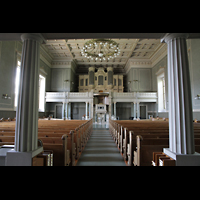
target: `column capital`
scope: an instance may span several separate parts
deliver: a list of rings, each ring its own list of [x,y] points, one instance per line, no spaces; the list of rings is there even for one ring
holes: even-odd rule
[[[21,35],[21,38],[24,43],[24,40],[34,40],[39,42],[40,43],[45,43],[45,39],[44,38],[40,33],[25,33]]]
[[[183,38],[187,39],[189,37],[189,33],[167,33],[161,40],[162,43],[167,43],[171,40],[175,38]]]

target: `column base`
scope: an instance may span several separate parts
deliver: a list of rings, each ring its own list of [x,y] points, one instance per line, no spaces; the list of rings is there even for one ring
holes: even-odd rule
[[[18,152],[13,149],[9,150],[7,153],[7,155],[5,163],[6,166],[32,166],[32,158],[37,155],[43,151],[43,147],[37,147],[39,148],[33,151],[25,152]]]
[[[200,166],[200,154],[196,152],[193,154],[177,154],[169,150],[169,148],[164,148],[163,151],[164,153],[173,159],[176,160],[176,166]]]

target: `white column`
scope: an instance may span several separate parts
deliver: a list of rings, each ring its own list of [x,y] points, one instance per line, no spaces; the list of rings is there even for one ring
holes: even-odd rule
[[[134,120],[136,120],[136,102],[134,102]]]
[[[92,116],[92,112],[93,108],[91,101],[89,104],[89,119],[93,118],[90,116]]]
[[[65,116],[67,120],[68,118],[68,102],[66,102],[65,107]]]
[[[32,157],[37,154],[41,152],[43,148],[38,147],[38,100],[39,72],[40,50],[40,44],[44,41],[43,37],[39,34],[34,34],[28,33],[30,34],[22,34],[21,38],[23,42],[21,62],[20,83],[19,88],[19,92],[18,103],[16,113],[15,143],[15,147],[13,151],[7,153],[7,165],[32,165]]]
[[[162,42],[166,42],[168,46],[168,84],[169,118],[169,149],[164,149],[164,152],[171,157],[176,160],[176,165],[200,165],[200,156],[194,155],[195,151],[194,141],[193,122],[192,104],[191,93],[191,87],[189,67],[187,51],[186,40],[190,34],[182,33],[173,33],[171,34],[167,34],[162,40]]]
[[[71,120],[71,103],[69,101],[68,106],[68,119]]]
[[[62,109],[62,118],[64,121],[65,117],[65,102],[63,102]]]
[[[22,34],[21,38],[23,42],[21,65],[19,93],[18,104],[16,114],[16,120],[15,143],[15,151],[19,151],[24,152],[31,151],[37,149],[38,139],[37,134],[38,136],[38,97],[39,71],[40,49],[40,43],[43,41],[40,35],[34,34]]]
[[[90,105],[90,115],[92,119],[94,116],[94,110],[93,101],[93,97]]]
[[[86,103],[86,113],[85,114],[86,118],[84,119],[88,119],[88,102],[84,102]]]
[[[158,103],[157,101],[155,105],[156,113],[156,118],[158,115]]]
[[[140,104],[139,106],[140,102],[137,102],[137,119],[139,119],[140,115]]]
[[[109,117],[110,119],[113,114],[113,99],[112,96],[113,94],[110,89],[109,94],[109,98],[108,96],[109,100]]]
[[[116,119],[116,102],[114,102],[114,115]]]

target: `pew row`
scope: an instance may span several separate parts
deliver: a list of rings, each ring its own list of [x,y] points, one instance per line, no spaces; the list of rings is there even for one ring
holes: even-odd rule
[[[161,149],[155,151],[162,151],[163,149],[169,147],[165,144],[159,143],[159,142],[152,144],[148,146],[144,146],[145,142],[142,141],[141,144],[143,148],[142,151],[137,151],[137,148],[141,148],[139,145],[140,145],[137,141],[137,135],[139,135],[146,141],[147,140],[163,141],[164,138],[167,139],[169,138],[169,125],[167,121],[150,121],[142,120],[138,121],[128,120],[111,120],[110,118],[110,124],[109,128],[110,132],[118,147],[127,165],[132,166],[135,162],[135,165],[140,166],[141,164],[138,160],[138,159],[142,160],[142,164],[143,166],[143,162],[145,164],[142,159],[147,159],[148,165],[151,166],[153,148]],[[200,126],[198,123],[194,123],[195,150],[196,152],[200,152],[200,150],[198,146],[198,142],[200,137]],[[144,153],[143,150],[147,152],[148,153]],[[156,147],[152,147],[154,146],[158,146]]]
[[[62,120],[38,120],[38,139],[42,140],[44,150],[53,150],[53,166],[75,166],[79,158],[81,153],[89,138],[92,132],[92,119],[88,120],[72,120],[68,121]],[[0,146],[6,144],[14,144],[15,136],[15,122],[10,121],[8,122],[0,122]]]

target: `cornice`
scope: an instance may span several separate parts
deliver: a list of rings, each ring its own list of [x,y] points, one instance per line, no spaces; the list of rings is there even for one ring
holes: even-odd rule
[[[52,68],[71,68],[71,61],[52,61],[51,69]]]
[[[153,67],[162,59],[167,55],[167,44],[165,44],[161,45],[161,47],[157,50],[159,51],[156,51],[150,59],[151,59],[152,63],[152,67]]]
[[[51,67],[51,63],[53,58],[52,57],[47,51],[45,47],[42,45],[40,47],[40,59],[46,64],[50,67]]]
[[[132,58],[132,59],[130,58],[127,63],[124,69],[125,69],[126,73],[128,73],[131,68],[152,68],[152,64],[150,59],[136,59]]]

